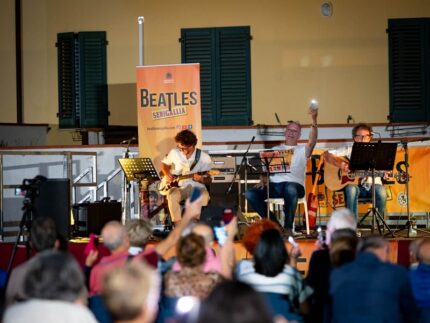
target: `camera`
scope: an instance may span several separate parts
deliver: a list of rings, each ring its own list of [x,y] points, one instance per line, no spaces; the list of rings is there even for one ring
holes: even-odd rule
[[[47,180],[47,178],[43,176],[39,175],[32,179],[24,179],[21,186],[20,187],[15,189],[15,194],[18,195],[24,196],[27,198],[33,198],[38,196],[39,194],[39,189],[41,184]]]

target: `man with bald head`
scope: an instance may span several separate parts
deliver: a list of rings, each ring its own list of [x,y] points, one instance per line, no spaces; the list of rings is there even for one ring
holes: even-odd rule
[[[102,237],[104,246],[111,252],[111,255],[102,258],[100,262],[95,266],[91,272],[90,279],[90,295],[100,294],[105,273],[115,268],[121,267],[127,260],[129,256],[128,250],[130,245],[126,229],[119,221],[111,221],[106,223],[101,232],[101,237]]]

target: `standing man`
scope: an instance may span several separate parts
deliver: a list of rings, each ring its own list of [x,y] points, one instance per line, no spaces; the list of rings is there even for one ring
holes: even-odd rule
[[[370,176],[365,177],[357,184],[352,183],[345,186],[344,190],[346,205],[346,207],[350,209],[357,219],[358,217],[358,197],[372,197],[372,177]],[[341,149],[332,151],[331,153],[327,151],[322,154],[325,161],[339,168],[345,173],[349,173],[349,163],[348,161],[351,155],[352,149],[352,145]],[[362,142],[367,143],[372,140],[372,129],[370,125],[363,123],[358,123],[352,130],[352,134],[354,142]],[[381,177],[375,177],[375,190],[376,204],[375,206],[383,217],[386,205],[386,191],[382,184],[382,180]]]
[[[274,150],[288,150],[295,149],[291,160],[290,171],[286,173],[278,173],[270,176],[269,193],[271,198],[284,198],[284,210],[285,216],[284,229],[287,236],[292,236],[292,230],[298,199],[304,197],[305,193],[305,175],[307,159],[310,157],[317,141],[317,122],[318,110],[312,107],[308,110],[312,120],[310,130],[308,143],[304,145],[298,145],[298,141],[301,135],[301,125],[297,122],[290,122],[285,131],[285,143],[271,148]],[[267,217],[267,204],[265,200],[267,197],[267,191],[265,187],[264,178],[260,183],[246,192],[245,196],[252,207],[261,217]],[[273,220],[277,221],[275,215],[271,212],[269,217]]]
[[[191,195],[192,188],[196,187],[202,190],[203,199],[202,206],[207,206],[209,199],[209,194],[206,188],[212,181],[211,176],[207,173],[212,167],[212,162],[209,155],[196,147],[197,141],[196,135],[191,130],[183,130],[175,136],[176,148],[172,149],[162,161],[161,169],[166,179],[162,179],[170,185],[166,195],[171,218],[173,223],[176,224],[181,220],[181,209],[180,202],[184,200]]]

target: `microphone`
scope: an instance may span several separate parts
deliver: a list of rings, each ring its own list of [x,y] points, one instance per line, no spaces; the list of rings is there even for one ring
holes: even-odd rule
[[[255,139],[255,136],[253,136],[251,140],[251,143],[253,143]]]
[[[137,139],[137,138],[133,136],[133,137],[130,138],[126,140],[121,141],[120,144],[127,144],[125,143],[129,144]]]
[[[276,119],[278,124],[281,125],[282,125],[280,120],[277,114],[278,113],[275,113],[275,117]]]

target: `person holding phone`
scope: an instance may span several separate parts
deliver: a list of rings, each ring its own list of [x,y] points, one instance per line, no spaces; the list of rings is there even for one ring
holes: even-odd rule
[[[161,170],[169,185],[166,194],[170,215],[173,223],[176,224],[181,220],[181,207],[180,203],[188,197],[190,198],[193,187],[199,188],[203,197],[202,206],[207,206],[210,196],[205,186],[210,184],[212,180],[208,172],[212,167],[212,161],[209,155],[196,147],[198,141],[196,135],[191,131],[187,129],[181,131],[175,136],[175,140],[177,147],[173,148],[162,160]]]

